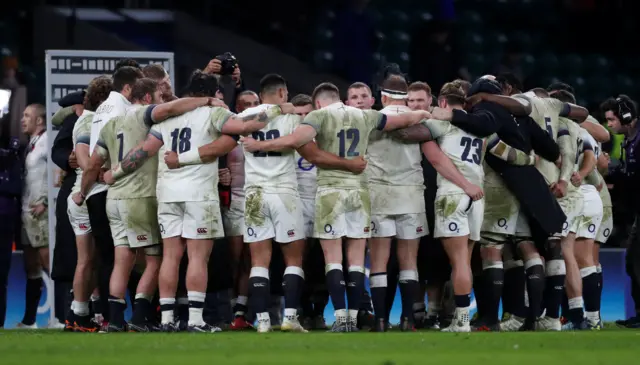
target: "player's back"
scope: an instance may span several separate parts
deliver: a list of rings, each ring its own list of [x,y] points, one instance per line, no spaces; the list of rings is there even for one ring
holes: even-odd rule
[[[416,186],[424,186],[424,180],[421,163],[422,156],[419,144],[415,143],[411,144],[399,142],[391,137],[388,133],[377,130],[371,132],[367,153],[368,162],[366,171],[370,184],[375,184],[401,186],[413,185]],[[396,115],[412,111],[407,106],[399,105],[392,105],[383,108],[380,112],[386,115]]]
[[[147,115],[151,107],[137,104],[129,108],[123,116],[111,119],[102,129],[97,144],[100,146],[104,145],[108,151],[111,164],[120,163],[127,154],[141,143],[146,137],[153,123]],[[158,166],[158,155],[148,159],[139,169],[116,181],[109,189],[107,195],[108,199],[125,199],[154,197],[156,193],[156,185]]]
[[[315,199],[317,188],[317,170],[316,166],[305,159],[299,154],[295,152],[296,167],[295,165],[298,185],[298,190],[299,194],[302,199]]]
[[[473,184],[482,187],[484,183],[484,176],[483,163],[485,151],[485,144],[483,139],[473,135],[453,125],[447,121],[443,121],[431,119],[422,122],[430,129],[432,135],[437,141],[441,149],[454,164],[465,178]],[[457,186],[438,174],[437,180],[438,190],[440,193],[447,192],[462,192],[462,189]]]
[[[238,144],[227,156],[227,166],[229,170],[231,177],[231,182],[230,187],[231,193],[234,198],[244,198],[244,186],[245,182],[244,163],[244,150],[242,146]]]
[[[294,150],[288,150],[277,152],[264,152],[260,151],[252,152],[245,152],[245,190],[253,188],[260,188],[267,192],[271,192],[275,193],[290,190],[297,191],[297,178],[295,170],[295,154]],[[300,122],[300,117],[294,114],[284,114],[276,117],[260,130],[252,133],[253,138],[260,141],[267,140],[271,140],[291,134]],[[263,104],[256,107],[250,108],[242,112],[239,116],[249,115],[261,112],[272,106],[269,104]]]
[[[316,141],[320,149],[347,159],[365,155],[369,142],[370,133],[381,124],[384,115],[374,110],[363,110],[345,105],[339,101],[321,109],[313,111],[305,117],[304,123],[314,126],[317,132]],[[349,172],[338,170],[329,170],[319,168],[317,182],[319,186],[328,186],[344,188],[361,188],[367,186],[367,174],[355,175]]]
[[[169,169],[161,157],[158,166],[158,181],[157,196],[159,202],[207,201],[219,199],[217,190],[218,178],[218,159],[211,163],[185,166],[175,169]],[[162,157],[166,151],[172,151],[181,154],[205,145],[219,138],[221,134],[214,126],[217,109],[223,109],[219,114],[223,115],[227,113],[225,109],[217,107],[201,107],[182,115],[170,118],[162,123],[153,126],[151,132],[163,141],[163,145],[158,154]]]

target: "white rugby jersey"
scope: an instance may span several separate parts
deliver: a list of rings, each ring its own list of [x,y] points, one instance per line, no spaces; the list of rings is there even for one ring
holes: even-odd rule
[[[131,104],[122,94],[112,91],[109,96],[97,109],[94,115],[91,127],[90,146],[90,154],[92,154],[100,135],[102,129],[106,123],[113,118],[123,116]],[[107,190],[109,185],[97,182],[92,185],[91,191],[87,194],[87,198],[93,195]]]
[[[454,164],[465,178],[473,184],[482,187],[484,183],[484,176],[483,163],[486,147],[483,139],[475,136],[453,125],[449,122],[432,119],[422,121],[429,129],[433,138],[437,141],[441,149]],[[438,174],[437,179],[438,192],[442,193],[465,193],[462,189]]]
[[[232,196],[232,199],[244,199],[245,196],[244,191],[245,178],[244,177],[244,150],[242,146],[238,145],[227,155],[227,166],[230,172],[231,178],[231,183],[230,188]]]
[[[166,151],[173,151],[179,154],[195,149],[212,142],[220,137],[223,125],[233,113],[224,108],[218,107],[209,107],[205,106],[169,119],[152,127],[149,132],[164,143],[157,155],[163,156]],[[165,163],[163,158],[159,158],[158,172],[157,193],[158,202],[214,201],[218,201],[218,160],[205,164],[183,166],[177,169],[169,169]]]
[[[267,193],[276,193],[290,191],[297,191],[297,178],[295,170],[295,154],[293,150],[273,152],[262,152],[262,151],[250,152],[244,151],[245,165],[245,190],[253,188],[260,188]],[[259,141],[274,139],[291,134],[300,123],[301,119],[300,116],[293,114],[284,114],[274,118],[262,129],[251,134],[252,138]],[[264,111],[274,105],[268,104],[263,104],[243,111],[239,116],[249,115],[259,113]]]
[[[95,113],[91,111],[85,109],[82,114],[78,119],[75,124],[73,129],[72,136],[73,150],[76,151],[76,145],[79,144],[90,145],[90,140],[92,123],[93,117]],[[72,189],[72,193],[80,192],[81,187],[81,183],[83,170],[79,166],[76,170],[76,180]]]
[[[309,200],[315,200],[317,188],[317,167],[309,162],[296,152],[295,151],[296,167],[295,165],[298,185],[298,191],[301,198]]]
[[[27,212],[30,206],[45,203],[48,197],[47,163],[48,155],[48,138],[45,130],[37,136],[32,136],[27,147],[25,162],[25,179],[24,190],[22,200],[22,206],[23,212]]]

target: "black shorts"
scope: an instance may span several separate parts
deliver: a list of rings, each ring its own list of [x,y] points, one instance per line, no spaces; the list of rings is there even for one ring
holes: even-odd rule
[[[418,254],[418,269],[419,277],[422,282],[432,283],[436,285],[442,284],[450,279],[451,273],[451,266],[447,255],[442,243],[439,239],[435,239],[430,235],[421,238]]]

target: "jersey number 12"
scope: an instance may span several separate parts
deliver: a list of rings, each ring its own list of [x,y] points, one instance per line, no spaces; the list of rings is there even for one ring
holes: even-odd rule
[[[339,139],[339,156],[344,158],[345,157],[352,157],[359,156],[359,152],[356,151],[359,141],[359,130],[355,128],[350,128],[352,129],[342,130],[336,134]],[[346,140],[350,140],[351,142],[349,147],[345,155]]]
[[[191,139],[191,128],[186,128],[180,129],[174,129],[170,134],[172,138],[171,149],[173,152],[182,153],[189,151],[191,148],[190,137]]]

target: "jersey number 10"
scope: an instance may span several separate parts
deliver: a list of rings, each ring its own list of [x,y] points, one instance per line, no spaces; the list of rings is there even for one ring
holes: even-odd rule
[[[172,140],[171,145],[171,149],[173,152],[182,153],[189,151],[191,148],[190,137],[191,139],[191,128],[186,127],[182,129],[174,129],[171,133]]]

